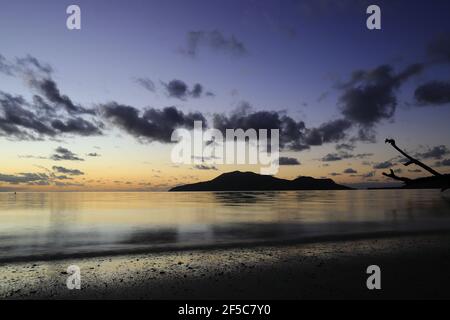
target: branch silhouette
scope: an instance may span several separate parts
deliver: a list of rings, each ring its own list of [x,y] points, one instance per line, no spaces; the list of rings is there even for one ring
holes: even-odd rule
[[[439,188],[444,191],[450,188],[450,174],[442,174],[436,171],[408,154],[397,146],[394,139],[386,139],[385,143],[391,144],[394,148],[409,160],[409,161],[403,164],[407,166],[414,164],[422,168],[428,172],[432,174],[432,176],[418,178],[414,179],[398,176],[395,173],[391,168],[389,173],[383,173],[383,175],[392,179],[404,182],[405,183],[404,188],[415,188],[419,189],[430,188]]]
[[[408,162],[403,165],[408,166],[412,164],[416,164],[418,166],[431,173],[432,175],[437,176],[442,176],[441,174],[423,163],[409,155],[398,147],[394,139],[387,139],[386,138],[385,143],[391,144],[394,148],[409,160]]]

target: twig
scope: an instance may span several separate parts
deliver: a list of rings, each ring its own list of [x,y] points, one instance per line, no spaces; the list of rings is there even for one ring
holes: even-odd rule
[[[397,180],[402,181],[406,183],[408,183],[412,181],[412,179],[404,177],[397,176],[391,168],[389,174],[383,172],[382,174],[387,177]]]

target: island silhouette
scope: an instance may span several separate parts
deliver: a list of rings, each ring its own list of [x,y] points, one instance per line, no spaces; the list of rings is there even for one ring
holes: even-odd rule
[[[266,191],[297,190],[351,190],[352,188],[335,183],[332,179],[318,179],[306,176],[301,176],[293,180],[290,180],[278,178],[268,175],[263,175],[252,172],[233,171],[233,172],[224,173],[209,181],[183,185],[172,188],[168,191]]]

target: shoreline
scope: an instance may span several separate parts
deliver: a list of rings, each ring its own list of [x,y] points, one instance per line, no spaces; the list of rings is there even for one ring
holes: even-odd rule
[[[131,248],[90,252],[50,254],[26,256],[0,257],[0,267],[7,264],[34,262],[54,262],[77,259],[95,258],[99,259],[107,257],[117,257],[131,255],[162,254],[180,253],[194,251],[205,251],[224,250],[261,248],[268,247],[287,247],[299,245],[317,244],[326,243],[367,240],[377,240],[389,238],[395,238],[423,236],[450,236],[450,231],[447,227],[442,229],[428,230],[392,231],[381,231],[341,234],[311,236],[300,238],[290,239],[243,241],[239,241],[223,243],[219,243],[183,245],[171,245],[163,244],[150,247],[146,246],[141,248]]]
[[[252,247],[204,249],[97,257],[89,257],[51,261],[9,263],[0,265],[0,298],[5,299],[200,299],[343,299],[353,298],[360,299],[450,298],[447,288],[450,283],[449,269],[450,265],[450,233],[419,235],[404,235],[400,237],[390,237],[308,243],[286,244],[273,246],[267,245]],[[366,267],[373,264],[379,265],[382,273],[382,290],[369,291],[366,287]],[[82,290],[68,290],[66,286],[68,265],[77,265],[81,268]]]

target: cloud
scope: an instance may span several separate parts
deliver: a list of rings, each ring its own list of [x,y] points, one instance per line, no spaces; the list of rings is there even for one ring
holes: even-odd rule
[[[4,56],[0,54],[0,73],[2,73],[11,76],[13,75],[13,66],[8,62]]]
[[[12,184],[18,184],[22,183],[35,184],[45,185],[49,184],[49,177],[47,174],[43,173],[20,173],[16,175],[4,174],[0,174],[0,182],[6,182]]]
[[[384,169],[391,168],[393,165],[394,164],[388,161],[386,161],[384,162],[378,163],[373,166],[373,169]]]
[[[194,165],[193,167],[194,169],[203,170],[219,170],[213,165],[209,166],[204,164],[200,164],[198,165]]]
[[[369,178],[374,177],[376,172],[375,171],[371,171],[369,172],[362,175],[360,175],[364,178]]]
[[[60,166],[53,166],[52,169],[56,172],[64,174],[73,175],[83,175],[85,174],[81,171],[77,169],[68,169],[64,167]]]
[[[94,124],[80,117],[77,117],[66,120],[68,121],[64,122],[58,119],[52,120],[51,124],[53,128],[58,130],[62,133],[68,133],[77,134],[82,136],[101,135],[102,133],[100,128],[103,128],[103,124],[101,123]]]
[[[343,92],[339,99],[339,106],[345,119],[360,127],[359,135],[359,139],[372,141],[374,135],[372,131],[375,125],[384,120],[392,119],[395,113],[397,105],[396,91],[403,83],[413,76],[421,73],[424,67],[422,64],[412,64],[397,74],[390,65],[382,65],[372,70],[358,70],[353,73],[350,80],[346,83],[336,85]]]
[[[75,186],[80,187],[85,185],[81,183],[69,183],[65,182],[55,181],[54,184],[59,187]]]
[[[138,78],[134,80],[141,86],[147,90],[151,92],[155,92],[156,90],[155,84],[154,83],[151,79],[147,78]]]
[[[30,159],[49,159],[46,157],[42,156],[26,155],[18,155],[19,158]]]
[[[188,85],[183,81],[178,79],[174,79],[167,83],[161,82],[166,90],[166,92],[169,97],[176,98],[181,100],[185,100],[189,97],[196,98],[200,98],[204,91],[202,84],[196,83],[193,87],[191,91]],[[215,95],[211,92],[208,92],[208,96]]]
[[[54,136],[58,132],[49,125],[45,119],[32,112],[29,108],[29,104],[20,96],[14,96],[0,91],[0,135],[10,137],[15,137],[21,139],[29,139],[31,140],[39,138],[32,134]]]
[[[363,159],[369,157],[373,155],[372,153],[350,154],[350,153],[343,151],[338,152],[340,153],[330,153],[322,157],[321,161],[325,162],[340,161],[338,160],[349,159]]]
[[[341,150],[353,151],[355,149],[355,145],[346,143],[340,143],[342,144],[338,144],[335,146],[336,150],[340,151]]]
[[[72,134],[85,136],[102,134],[101,130],[104,125],[96,117],[95,111],[75,104],[68,96],[61,94],[56,83],[50,76],[53,71],[51,66],[41,62],[36,58],[29,55],[22,58],[18,58],[13,62],[9,62],[0,54],[0,71],[16,77],[23,78],[29,87],[38,91],[40,95],[34,95],[31,101],[27,101],[21,96],[16,96],[0,91],[0,136],[22,140],[41,140],[45,137],[54,137],[59,134]],[[92,119],[83,119],[82,115],[89,115]]]
[[[221,114],[215,114],[213,117],[213,127],[219,130],[224,134],[226,133],[226,129],[232,129],[239,128],[244,130],[253,129],[257,131],[261,129],[280,129],[280,145],[285,148],[299,151],[309,148],[304,139],[303,133],[305,129],[305,125],[304,122],[295,120],[290,117],[275,111],[253,111],[252,107],[247,103],[244,102],[236,109],[232,111],[229,115]]]
[[[423,106],[428,105],[434,106],[446,104],[450,103],[450,82],[435,81],[431,81],[420,86],[416,89],[414,94],[415,98],[419,103],[419,105]]]
[[[443,156],[449,154],[450,150],[445,146],[443,145],[439,145],[441,146],[436,146],[432,148],[430,148],[426,151],[422,153],[417,153],[416,156],[417,157],[424,159],[434,159],[438,160],[442,159]]]
[[[206,120],[202,114],[197,112],[189,113],[184,113],[175,107],[168,107],[161,109],[148,108],[141,113],[138,109],[130,106],[117,104],[116,102],[112,102],[100,106],[102,115],[112,123],[128,133],[138,138],[142,138],[151,141],[157,141],[165,143],[171,142],[171,133],[177,128],[183,128],[192,129],[195,121],[201,121],[206,125]]]
[[[58,161],[66,160],[71,161],[84,161],[84,159],[80,158],[75,154],[71,151],[67,149],[62,147],[58,147],[55,151],[55,155],[54,153],[50,158],[53,160]]]
[[[356,174],[357,172],[357,171],[351,168],[348,168],[344,170],[343,173],[350,174]]]
[[[300,165],[300,161],[299,163],[298,159],[290,157],[280,157],[279,160],[279,165]]]
[[[285,149],[299,151],[307,149],[311,146],[320,145],[327,143],[336,142],[347,137],[345,132],[350,126],[349,120],[339,119],[327,122],[317,128],[306,129],[304,122],[295,120],[283,112],[262,110],[256,112],[248,103],[244,102],[228,114],[218,113],[213,115],[211,128],[217,129],[225,135],[227,129],[235,129],[239,128],[244,130],[253,129],[257,132],[261,129],[271,130],[277,128],[280,132],[280,146]],[[209,127],[205,117],[201,112],[184,113],[175,107],[168,107],[161,109],[149,108],[142,111],[134,107],[111,102],[99,106],[99,112],[102,117],[128,133],[140,139],[169,143],[172,132],[177,128],[193,129],[194,121],[202,121],[205,127]],[[312,140],[313,134],[318,135],[317,141]]]
[[[441,161],[437,161],[435,164],[435,166],[439,167],[446,166],[450,166],[450,159],[445,159]]]
[[[342,157],[339,155],[335,153],[330,153],[326,155],[321,159],[321,160],[325,162],[329,162],[342,160]]]
[[[330,121],[323,124],[317,128],[307,130],[306,137],[306,143],[309,145],[321,145],[324,143],[336,142],[340,141],[346,137],[346,131],[351,128],[352,124],[349,120],[343,119],[339,119]]]
[[[95,153],[88,153],[87,156],[92,157],[100,157],[101,155],[97,153],[93,152]]]
[[[188,91],[188,87],[186,83],[180,80],[175,79],[164,85],[167,91],[168,96],[180,99],[185,99],[187,95]]]
[[[211,31],[194,31],[188,32],[187,37],[187,47],[180,50],[180,52],[189,56],[194,57],[198,55],[200,48],[205,47],[212,49],[217,52],[222,52],[234,55],[235,56],[241,56],[247,53],[247,49],[243,42],[239,40],[233,35],[228,37],[224,35],[221,31],[217,30]]]
[[[199,98],[202,94],[203,90],[203,88],[201,84],[197,83],[198,84],[195,84],[190,94],[191,94],[191,96],[195,98]]]
[[[34,69],[41,73],[47,74],[51,74],[53,72],[53,68],[48,64],[47,63],[43,63],[37,59],[37,58],[30,55],[20,58],[16,58],[16,61],[17,65],[26,70],[30,70]]]
[[[94,115],[95,111],[91,109],[87,109],[81,106],[74,104],[70,98],[66,95],[61,94],[57,85],[55,81],[51,79],[47,78],[41,79],[37,79],[33,77],[29,82],[30,86],[38,90],[46,99],[55,104],[63,106],[70,114],[89,114]]]

